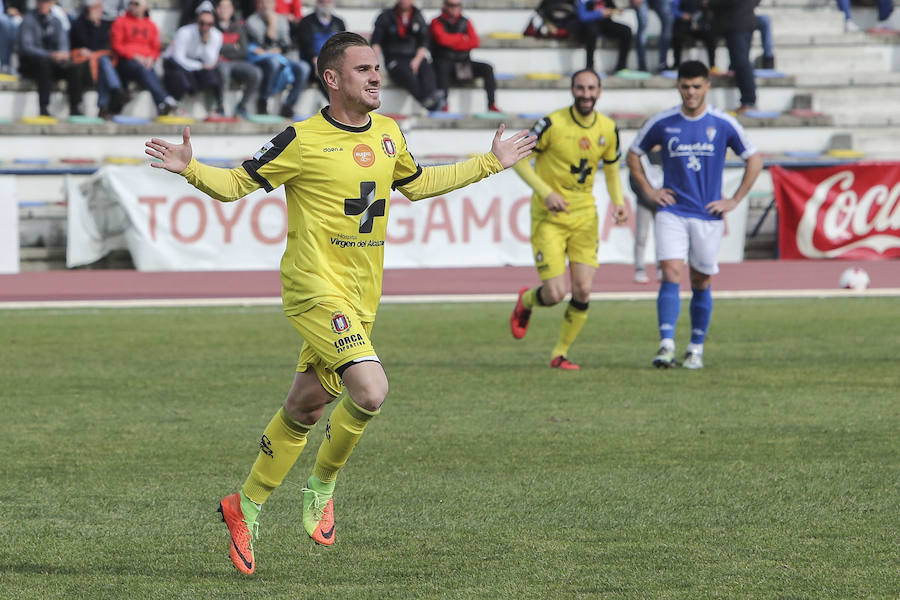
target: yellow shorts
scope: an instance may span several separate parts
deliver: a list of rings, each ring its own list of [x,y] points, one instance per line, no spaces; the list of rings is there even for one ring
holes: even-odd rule
[[[570,263],[580,263],[597,268],[598,230],[598,217],[595,209],[570,215],[564,214],[558,215],[546,214],[542,218],[532,220],[531,242],[536,266],[542,282],[565,273],[567,255]]]
[[[323,300],[312,308],[300,314],[287,317],[304,340],[298,360],[297,372],[304,372],[312,367],[325,390],[337,397],[343,390],[341,375],[344,369],[354,363],[358,362],[379,360],[370,340],[370,334],[374,322],[362,322],[349,304],[334,297]]]

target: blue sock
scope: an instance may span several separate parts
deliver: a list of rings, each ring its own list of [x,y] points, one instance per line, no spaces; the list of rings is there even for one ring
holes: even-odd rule
[[[691,330],[691,343],[696,344],[703,344],[710,323],[713,306],[713,302],[711,292],[711,288],[709,287],[702,290],[694,288],[690,304]]]
[[[681,303],[679,295],[679,284],[674,282],[661,281],[657,301],[658,326],[661,339],[674,339],[675,327],[677,323],[680,311]]]

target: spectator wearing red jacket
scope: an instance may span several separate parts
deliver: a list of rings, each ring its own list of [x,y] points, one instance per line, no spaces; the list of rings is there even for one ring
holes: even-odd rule
[[[160,40],[157,28],[148,15],[146,0],[129,0],[125,13],[117,18],[111,26],[110,35],[111,47],[118,60],[117,69],[124,85],[129,81],[135,81],[150,92],[160,115],[169,114],[177,105],[176,100],[166,92],[154,68],[160,53]]]
[[[483,78],[487,98],[488,112],[501,112],[495,104],[496,84],[493,68],[490,64],[473,61],[469,52],[481,44],[472,22],[462,15],[462,0],[444,0],[442,14],[430,23],[430,32],[432,40],[432,54],[438,87],[442,89],[446,98],[451,83],[466,83],[477,77]]]

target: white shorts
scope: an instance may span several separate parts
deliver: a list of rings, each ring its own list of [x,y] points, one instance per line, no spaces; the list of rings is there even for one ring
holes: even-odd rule
[[[711,220],[683,217],[662,209],[655,214],[655,236],[657,261],[687,259],[690,266],[697,271],[706,275],[716,275],[719,271],[717,257],[724,231],[724,220]]]

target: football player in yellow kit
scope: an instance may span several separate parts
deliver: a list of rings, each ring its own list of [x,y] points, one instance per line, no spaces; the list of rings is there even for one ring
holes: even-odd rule
[[[391,190],[396,188],[412,201],[443,194],[505,169],[530,154],[536,139],[525,130],[502,140],[503,126],[495,133],[491,151],[452,165],[422,168],[416,163],[395,120],[372,112],[380,106],[381,73],[375,53],[364,38],[348,31],[331,37],[320,51],[317,66],[331,103],[317,115],[286,128],[239,168],[220,169],[198,163],[192,156],[189,128],[185,128],[181,145],[154,138],[147,142],[147,154],[162,161],[152,165],[182,175],[189,183],[220,201],[234,201],[261,187],[270,190],[285,185],[288,213],[287,245],[281,263],[282,294],[285,313],[304,340],[294,380],[283,407],[273,418],[260,439],[260,452],[241,490],[222,499],[219,509],[231,535],[230,557],[236,568],[247,575],[255,571],[253,547],[260,507],[282,481],[303,450],[309,430],[319,421],[327,404],[337,399],[311,474],[302,491],[304,529],[318,544],[331,545],[335,540],[333,492],[336,478],[372,417],[377,415],[388,391],[388,380],[369,337],[381,294],[385,235]]]
[[[574,104],[551,113],[537,122],[531,131],[537,138],[535,168],[527,159],[515,164],[515,170],[533,190],[531,209],[531,239],[535,263],[543,285],[535,288],[522,288],[510,320],[512,334],[517,340],[525,337],[532,309],[538,306],[552,306],[561,302],[571,288],[572,295],[564,316],[558,340],[551,353],[550,367],[566,370],[579,370],[580,366],[567,359],[568,351],[586,321],[592,284],[597,267],[598,217],[592,190],[597,167],[601,161],[617,224],[624,223],[627,216],[618,170],[620,156],[618,131],[613,120],[593,110],[601,91],[600,77],[592,70],[584,69],[573,74],[571,86]],[[567,256],[569,261],[570,281],[565,278]]]

